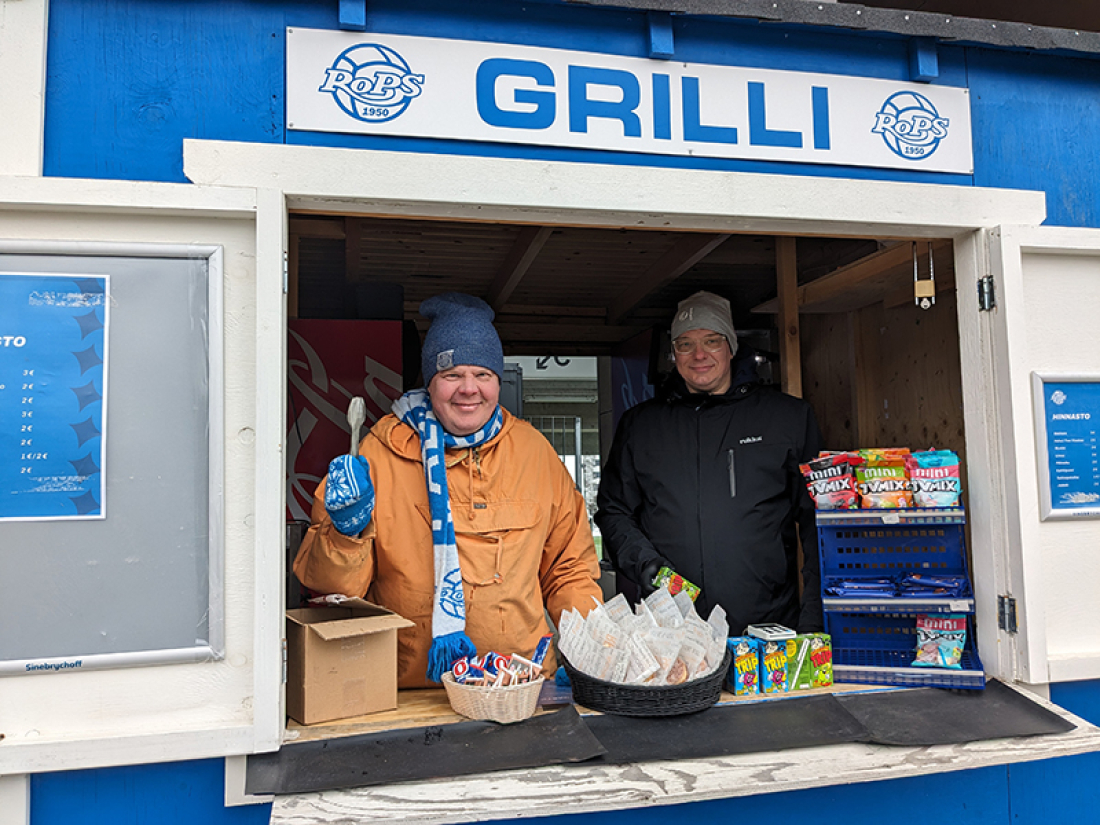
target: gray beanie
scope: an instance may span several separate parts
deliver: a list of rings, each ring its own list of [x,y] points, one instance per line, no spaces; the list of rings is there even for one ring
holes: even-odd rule
[[[459,366],[479,366],[493,371],[498,377],[503,378],[504,368],[502,346],[498,335],[492,323],[494,310],[480,298],[456,292],[451,292],[435,296],[422,302],[419,309],[421,315],[432,321],[425,338],[421,356],[423,377],[426,386],[437,372]]]
[[[671,335],[673,340],[686,332],[699,329],[708,330],[721,334],[728,340],[732,354],[737,352],[737,339],[732,321],[730,303],[727,299],[710,292],[699,291],[679,303],[671,327]]]

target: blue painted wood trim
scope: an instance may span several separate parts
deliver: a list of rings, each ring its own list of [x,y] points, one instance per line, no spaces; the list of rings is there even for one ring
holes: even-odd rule
[[[910,825],[917,822],[941,822],[956,825],[1048,825],[1053,804],[1057,804],[1058,822],[1091,823],[1100,807],[1100,753],[1041,761],[898,779],[657,807],[529,819],[530,825],[691,825],[695,823],[751,822],[772,825],[802,825],[809,821],[835,821],[850,825]],[[220,759],[43,774],[31,778],[30,825],[183,825],[268,825],[271,805],[224,807],[224,763]]]
[[[938,46],[935,40],[931,38],[914,38],[909,41],[909,57],[910,79],[916,82],[930,82],[939,78]]]
[[[367,0],[339,0],[339,26],[341,30],[356,31],[366,31]]]
[[[202,760],[39,774],[31,777],[30,825],[198,825],[268,825],[272,804],[245,805],[228,808],[224,805],[224,759]]]
[[[674,37],[671,12],[649,11],[647,15],[647,19],[649,35],[649,57],[656,59],[671,59],[675,53]]]

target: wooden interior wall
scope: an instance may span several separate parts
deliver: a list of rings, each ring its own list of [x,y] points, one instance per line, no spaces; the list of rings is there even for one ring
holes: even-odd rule
[[[850,313],[803,314],[800,321],[802,345],[802,375],[803,397],[813,406],[824,440],[824,448],[831,450],[853,449],[859,446],[856,430],[856,417],[854,407],[854,363],[850,325]]]
[[[955,295],[951,292],[938,294],[935,306],[924,311],[908,303],[892,307],[879,303],[848,313],[802,315],[804,396],[814,407],[828,449],[883,447],[908,447],[914,450],[934,448],[954,450],[965,460],[961,375]]]

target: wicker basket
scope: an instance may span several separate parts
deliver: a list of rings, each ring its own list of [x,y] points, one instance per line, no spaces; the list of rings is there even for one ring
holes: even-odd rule
[[[698,712],[714,705],[719,699],[731,660],[731,653],[727,647],[721,666],[711,673],[698,679],[678,685],[660,686],[643,686],[618,684],[597,679],[577,670],[559,652],[559,659],[569,675],[575,702],[589,709],[619,715],[641,717],[672,716]]]
[[[458,713],[471,719],[493,721],[506,724],[521,721],[532,716],[537,708],[541,687],[545,680],[542,676],[530,682],[503,687],[491,687],[476,685],[466,685],[455,682],[453,675],[448,672],[443,674],[442,681],[453,709]]]

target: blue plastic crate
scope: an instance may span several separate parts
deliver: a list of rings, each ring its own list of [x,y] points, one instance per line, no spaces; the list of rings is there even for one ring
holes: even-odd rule
[[[821,559],[821,574],[823,578],[888,577],[899,574],[924,572],[943,575],[967,575],[964,524],[859,525],[843,524],[818,524],[818,530]]]
[[[982,689],[985,684],[984,672],[973,642],[973,624],[968,617],[967,639],[959,669],[916,667],[911,666],[916,651],[916,614],[897,614],[825,613],[826,630],[832,637],[835,682]]]

